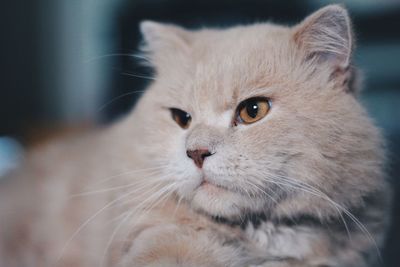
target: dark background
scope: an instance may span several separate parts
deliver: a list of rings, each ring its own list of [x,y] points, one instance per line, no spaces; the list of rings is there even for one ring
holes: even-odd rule
[[[26,145],[29,133],[38,129],[56,127],[84,122],[106,124],[127,113],[134,104],[140,93],[133,92],[144,88],[149,79],[136,77],[150,75],[150,71],[140,66],[130,54],[135,53],[139,42],[138,22],[145,19],[176,23],[191,28],[206,26],[225,26],[262,21],[271,21],[290,25],[298,22],[311,12],[333,1],[315,0],[311,1],[213,0],[194,1],[172,0],[84,0],[78,1],[58,0],[4,1],[0,6],[0,25],[1,29],[0,58],[0,140],[10,140],[3,137],[10,136]],[[356,32],[357,46],[355,61],[365,74],[365,88],[360,98],[378,125],[383,128],[387,140],[389,153],[388,173],[396,191],[392,226],[383,255],[386,266],[400,266],[400,166],[400,7],[400,1],[349,0],[337,3],[344,3],[350,11]],[[2,149],[4,159],[5,149],[0,141],[0,162]]]

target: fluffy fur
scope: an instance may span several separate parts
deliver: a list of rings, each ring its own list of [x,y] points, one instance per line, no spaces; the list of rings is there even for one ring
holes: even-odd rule
[[[351,61],[353,42],[349,16],[344,8],[333,5],[319,10],[294,27],[287,27],[266,23],[222,29],[205,29],[190,31],[175,26],[146,21],[140,25],[144,37],[143,56],[156,70],[155,79],[130,115],[111,127],[85,137],[51,144],[30,156],[24,168],[15,173],[13,179],[1,185],[0,266],[173,266],[360,266],[366,266],[379,259],[379,250],[386,225],[386,213],[389,194],[383,174],[384,156],[382,137],[357,100],[352,82],[354,73]],[[268,97],[273,105],[266,117],[251,125],[233,125],[236,108],[241,101],[256,96]],[[182,129],[172,120],[169,108],[179,108],[191,114],[192,120],[189,129]],[[201,169],[186,155],[186,151],[205,147],[213,154],[205,159]]]

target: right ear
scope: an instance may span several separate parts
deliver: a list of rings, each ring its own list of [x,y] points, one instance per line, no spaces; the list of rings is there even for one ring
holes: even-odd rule
[[[301,23],[295,27],[294,39],[297,44],[306,54],[307,58],[316,58],[320,63],[324,62],[327,63],[335,68],[345,69],[349,66],[353,45],[351,25],[349,15],[345,8],[339,5],[329,5],[317,11],[309,16]]]
[[[140,24],[140,30],[144,39],[144,45],[140,48],[149,58],[151,65],[156,68],[157,71],[164,66],[168,67],[172,63],[189,54],[189,51],[191,39],[191,33],[183,28],[169,24],[165,24],[152,21],[142,21]]]

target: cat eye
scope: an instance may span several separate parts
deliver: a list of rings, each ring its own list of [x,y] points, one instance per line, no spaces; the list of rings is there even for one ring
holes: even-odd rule
[[[173,119],[181,128],[186,129],[189,127],[191,120],[191,115],[188,113],[182,110],[175,108],[170,108],[171,114]]]
[[[236,125],[240,123],[245,124],[250,124],[256,122],[265,117],[268,113],[271,107],[271,103],[270,103],[269,99],[262,97],[253,97],[255,98],[250,98],[241,102],[238,106],[236,113],[236,117],[234,123]]]

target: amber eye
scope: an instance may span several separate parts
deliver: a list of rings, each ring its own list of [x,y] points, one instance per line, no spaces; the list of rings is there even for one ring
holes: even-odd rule
[[[255,122],[261,119],[266,116],[269,111],[271,107],[271,105],[269,99],[261,97],[253,97],[255,98],[250,98],[242,102],[238,105],[236,118],[234,124],[236,125],[240,123],[246,124],[250,124]]]
[[[188,113],[182,110],[175,108],[170,108],[171,114],[173,119],[181,128],[186,129],[189,127],[191,120],[191,115]]]

